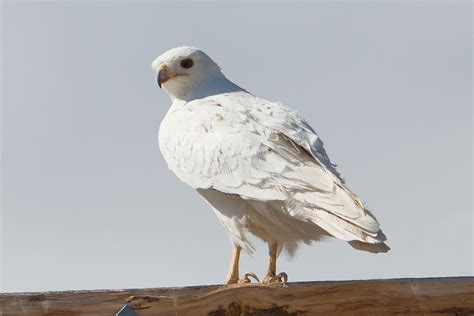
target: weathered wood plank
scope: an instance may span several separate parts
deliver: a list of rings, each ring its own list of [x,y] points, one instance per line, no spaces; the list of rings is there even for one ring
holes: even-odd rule
[[[382,315],[474,315],[474,276],[453,278],[404,279],[293,283],[269,286],[256,284],[229,286],[218,285],[177,288],[87,291],[0,294],[1,315],[115,315],[123,305],[128,304],[140,315],[223,315]]]

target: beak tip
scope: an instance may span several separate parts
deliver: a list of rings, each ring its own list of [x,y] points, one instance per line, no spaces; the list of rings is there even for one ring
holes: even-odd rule
[[[164,84],[167,80],[167,76],[164,74],[160,72],[157,77],[157,83],[160,89],[162,88],[163,82]]]
[[[160,89],[162,88],[163,83],[165,83],[168,79],[169,78],[168,71],[169,71],[167,66],[163,64],[163,65],[160,66],[160,69],[157,75],[157,83]]]

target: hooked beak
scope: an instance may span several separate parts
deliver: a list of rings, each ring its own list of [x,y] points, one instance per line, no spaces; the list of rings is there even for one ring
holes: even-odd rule
[[[163,63],[160,67],[160,69],[157,76],[157,82],[159,87],[162,88],[162,84],[169,80],[170,78],[169,72],[169,68],[164,64]]]

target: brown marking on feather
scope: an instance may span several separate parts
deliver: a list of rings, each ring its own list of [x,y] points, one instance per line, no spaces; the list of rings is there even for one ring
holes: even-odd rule
[[[224,120],[224,118],[221,114],[217,113],[216,116],[218,121],[220,121]]]
[[[202,126],[205,132],[208,133],[208,128],[207,127],[203,122]]]

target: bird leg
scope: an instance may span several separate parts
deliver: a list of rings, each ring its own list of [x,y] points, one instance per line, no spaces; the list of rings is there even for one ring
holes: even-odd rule
[[[260,282],[258,278],[254,273],[250,272],[245,273],[241,279],[239,277],[239,263],[240,257],[241,247],[237,246],[234,246],[233,249],[231,262],[229,268],[228,274],[224,283],[228,285],[230,284],[245,283],[251,283],[250,277],[254,278],[257,282]]]
[[[269,264],[267,272],[263,279],[262,283],[286,283],[288,279],[287,273],[283,272],[282,272],[277,275],[276,272],[277,253],[278,251],[277,242],[272,242],[274,243],[269,243]]]

